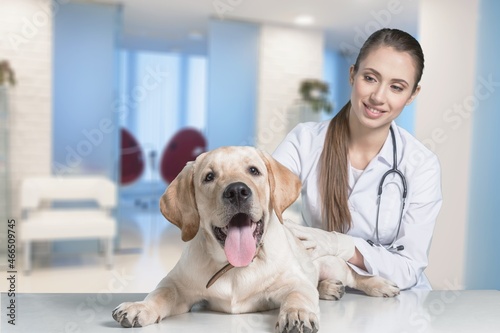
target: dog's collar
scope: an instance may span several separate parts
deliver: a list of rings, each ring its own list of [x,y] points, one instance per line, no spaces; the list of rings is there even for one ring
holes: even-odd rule
[[[232,264],[228,263],[213,276],[212,277],[208,282],[206,286],[206,290],[207,289],[211,286],[224,274],[233,268],[235,267]]]
[[[206,286],[206,290],[207,289],[213,285],[221,276],[233,268],[235,267],[232,264],[228,263],[211,277]],[[260,243],[257,248],[257,251],[253,259],[255,259],[258,255],[263,244],[261,243]]]

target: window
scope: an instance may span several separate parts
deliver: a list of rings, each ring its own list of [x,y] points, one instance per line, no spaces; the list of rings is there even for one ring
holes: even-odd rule
[[[171,137],[180,129],[186,127],[194,127],[204,132],[206,117],[206,99],[207,61],[205,57],[199,56],[187,56],[174,53],[166,53],[122,50],[120,54],[119,92],[120,100],[120,125],[131,131],[140,144],[144,153],[146,167],[142,179],[146,181],[155,181],[159,180],[158,166],[162,153]]]

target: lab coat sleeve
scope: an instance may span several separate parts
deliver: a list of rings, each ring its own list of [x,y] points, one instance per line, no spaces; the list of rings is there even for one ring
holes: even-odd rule
[[[302,169],[300,151],[301,153],[301,143],[307,138],[303,135],[304,129],[303,124],[299,124],[287,134],[285,138],[275,150],[272,155],[275,159],[290,170],[296,175],[300,177]]]
[[[428,255],[436,219],[442,203],[440,166],[437,157],[433,156],[421,167],[416,168],[415,174],[408,180],[408,184],[413,184],[412,195],[407,203],[408,207],[403,217],[400,234],[395,244],[404,246],[404,250],[395,252],[389,251],[382,247],[371,246],[363,239],[354,236],[355,245],[363,256],[367,273],[355,266],[349,265],[359,273],[365,275],[378,275],[396,283],[400,289],[409,289],[416,285],[428,263]]]

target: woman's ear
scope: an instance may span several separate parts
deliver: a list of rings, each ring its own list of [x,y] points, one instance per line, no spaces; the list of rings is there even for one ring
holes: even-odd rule
[[[350,66],[349,75],[349,82],[351,86],[352,86],[354,82],[354,78],[355,72],[354,65],[352,65]]]
[[[416,98],[419,93],[421,89],[421,87],[422,86],[418,85],[415,90],[412,94],[407,101],[405,105],[407,106],[408,105],[412,103],[415,98]]]

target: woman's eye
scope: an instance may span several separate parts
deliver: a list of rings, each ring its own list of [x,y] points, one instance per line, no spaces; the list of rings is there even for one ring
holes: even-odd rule
[[[374,82],[375,80],[373,77],[366,75],[365,74],[364,79],[369,82]]]
[[[205,177],[204,181],[206,182],[210,182],[214,180],[215,176],[213,172],[209,172]]]
[[[259,175],[260,175],[260,171],[255,167],[250,167],[249,170],[251,174],[256,176]]]
[[[404,91],[403,90],[403,88],[399,86],[393,86],[395,85],[391,86],[392,89],[398,92]]]

